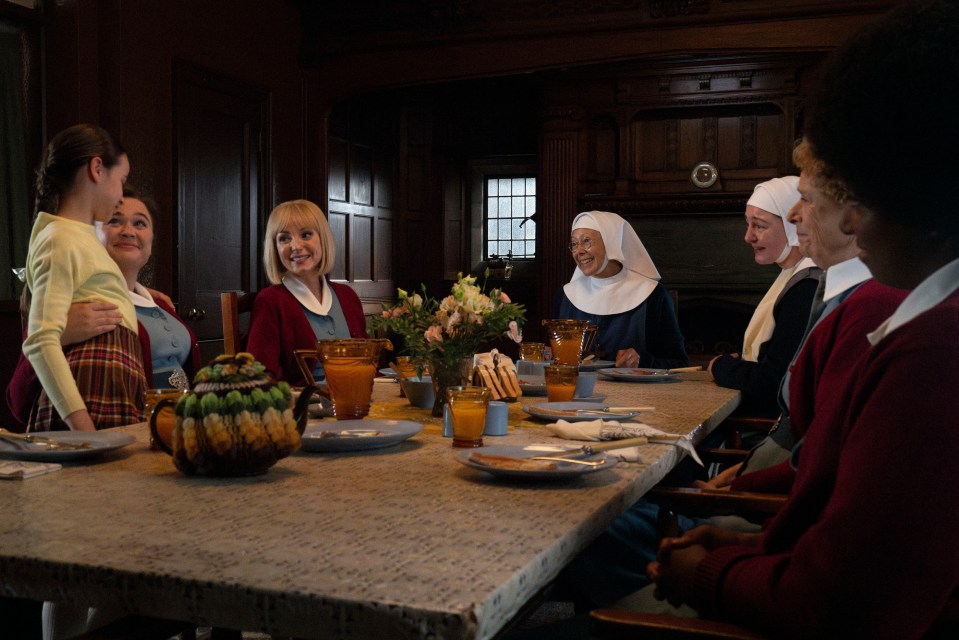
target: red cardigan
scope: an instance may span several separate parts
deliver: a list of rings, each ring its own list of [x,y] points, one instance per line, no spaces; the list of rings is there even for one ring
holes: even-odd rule
[[[837,391],[842,379],[847,376],[850,363],[858,361],[870,348],[866,336],[894,313],[908,292],[869,280],[861,285],[840,305],[819,323],[811,333],[791,369],[790,384],[790,421],[794,442],[800,442],[816,415],[822,413],[833,415],[842,409],[847,399],[843,393]],[[778,465],[743,475],[735,479],[730,487],[734,490],[773,493],[790,493],[794,475],[790,462],[786,460]]]
[[[6,389],[6,400],[12,414],[22,427],[26,428],[33,405],[41,390],[41,385],[30,363],[21,352],[15,371]],[[191,345],[190,359],[185,363],[184,370],[191,379],[195,373],[201,366],[201,362],[197,339],[193,331],[176,313],[173,308],[162,301],[156,300],[158,306],[183,325],[189,333]],[[138,322],[138,334],[142,354],[151,354],[150,337],[142,324]],[[153,385],[152,357],[142,357],[143,365],[148,387]]]
[[[283,284],[277,284],[264,289],[258,293],[254,302],[246,350],[255,356],[277,380],[284,380],[294,386],[303,386],[305,380],[293,355],[293,349],[315,349],[317,340],[314,331],[298,300]],[[346,318],[350,336],[354,338],[367,338],[365,316],[359,298],[349,286],[327,281],[338,300]]]
[[[921,637],[934,624],[959,625],[959,543],[959,487],[954,466],[959,445],[959,405],[952,396],[959,382],[959,291],[890,334],[834,377],[837,399],[822,411],[818,406],[805,437],[791,499],[765,530],[759,550],[725,546],[710,553],[697,568],[692,604],[705,615],[739,622],[777,637],[813,637],[828,631],[829,636],[900,639]],[[800,376],[795,385],[801,394],[808,393],[809,380]]]

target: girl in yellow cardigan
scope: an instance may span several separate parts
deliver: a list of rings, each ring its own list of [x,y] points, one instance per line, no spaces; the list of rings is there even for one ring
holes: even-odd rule
[[[142,398],[145,385],[135,309],[129,298],[124,277],[98,238],[93,223],[107,221],[122,200],[122,189],[131,168],[125,151],[109,133],[95,125],[81,124],[65,129],[49,142],[36,179],[36,215],[27,257],[26,279],[32,295],[24,349],[44,388],[31,415],[30,430],[93,430],[134,423],[142,420]],[[71,303],[94,299],[116,304],[123,319],[115,330],[79,344],[62,347],[60,341]]]

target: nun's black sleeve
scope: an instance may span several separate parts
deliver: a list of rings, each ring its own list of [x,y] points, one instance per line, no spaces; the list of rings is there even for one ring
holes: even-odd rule
[[[812,301],[818,282],[812,277],[798,281],[784,293],[777,303],[773,311],[775,326],[772,337],[760,346],[757,362],[748,362],[728,355],[719,357],[712,365],[712,375],[719,386],[741,390],[742,400],[736,413],[742,415],[776,418],[780,413],[778,402],[779,385],[803,337]]]

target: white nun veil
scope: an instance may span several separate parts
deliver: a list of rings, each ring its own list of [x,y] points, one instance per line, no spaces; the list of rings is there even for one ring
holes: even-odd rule
[[[747,361],[756,362],[758,358],[760,346],[771,338],[775,328],[774,307],[789,280],[796,272],[815,265],[811,259],[803,258],[797,264],[782,270],[754,311],[744,335],[742,358]],[[788,176],[781,178],[775,178],[757,185],[747,203],[782,219],[788,243],[778,261],[785,259],[792,247],[800,245],[795,225],[787,220],[787,214],[799,199],[798,184],[799,178],[795,176]]]
[[[637,307],[649,297],[661,277],[639,237],[627,221],[615,213],[599,211],[578,213],[572,224],[572,230],[583,228],[595,230],[602,236],[608,260],[620,262],[624,268],[617,274],[608,278],[598,278],[585,275],[577,265],[570,282],[564,285],[564,291],[572,304],[584,312],[599,315],[609,315],[629,311]]]

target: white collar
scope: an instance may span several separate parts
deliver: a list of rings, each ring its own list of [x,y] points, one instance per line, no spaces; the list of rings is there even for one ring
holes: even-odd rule
[[[282,283],[306,309],[318,315],[328,315],[332,305],[332,294],[324,276],[320,276],[320,282],[321,294],[323,301],[319,301],[309,289],[302,281],[295,277],[288,275],[283,277]]]
[[[150,293],[143,285],[136,281],[133,291],[129,291],[129,296],[135,307],[151,308],[160,306],[155,301]]]
[[[830,267],[826,270],[826,281],[824,293],[824,302],[829,300],[857,285],[870,279],[872,275],[868,268],[858,257],[855,257]]]
[[[892,316],[871,333],[867,335],[871,344],[875,345],[886,336],[921,314],[939,304],[959,288],[959,258],[945,265],[921,282],[902,302]]]
[[[656,287],[658,282],[633,271],[623,268],[619,273],[608,278],[597,278],[582,275],[563,286],[564,291],[572,304],[583,312],[598,315],[609,315],[626,312],[636,308],[646,300]]]

